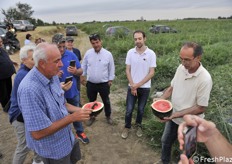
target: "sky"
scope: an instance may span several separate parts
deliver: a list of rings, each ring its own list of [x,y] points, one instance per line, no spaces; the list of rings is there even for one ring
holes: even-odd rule
[[[192,18],[218,18],[218,16],[225,17],[232,16],[232,0],[0,0],[0,8],[6,10],[11,7],[15,7],[15,4],[19,2],[26,3],[30,5],[34,11],[32,17],[36,19],[40,19],[46,22],[52,23],[54,21],[57,23],[71,23],[73,22],[80,23],[96,21],[113,21],[136,20],[140,19],[151,20],[167,19],[171,20],[175,19]],[[0,19],[4,19],[4,15],[0,13]]]

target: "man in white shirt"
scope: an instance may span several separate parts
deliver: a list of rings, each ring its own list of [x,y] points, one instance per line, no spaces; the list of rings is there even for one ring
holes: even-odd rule
[[[99,34],[93,34],[89,36],[90,42],[91,43],[93,48],[89,49],[85,54],[82,64],[83,74],[83,76],[87,76],[87,85],[86,83],[87,91],[87,95],[90,102],[96,101],[97,97],[98,92],[99,93],[101,97],[104,104],[104,108],[107,124],[112,124],[113,123],[111,117],[111,107],[109,95],[110,93],[110,86],[111,86],[115,76],[115,67],[113,58],[112,53],[102,47],[102,42],[100,37]],[[87,124],[89,126],[95,121],[95,117],[91,117]]]
[[[161,99],[168,99],[171,95],[171,100],[173,107],[173,112],[170,117],[166,117],[160,122],[166,122],[165,128],[163,134],[161,141],[162,141],[162,152],[161,159],[164,164],[170,163],[171,157],[171,153],[172,145],[177,138],[177,133],[178,127],[183,121],[183,116],[187,114],[198,115],[203,118],[205,110],[208,105],[210,94],[212,87],[212,80],[210,75],[208,71],[204,68],[200,62],[203,51],[202,47],[196,43],[192,42],[186,42],[182,47],[180,51],[180,55],[179,55],[181,63],[177,69],[174,77],[171,82],[171,86],[166,89],[164,93],[161,97]]]
[[[129,82],[128,87],[126,104],[125,125],[125,127],[121,135],[122,138],[125,139],[128,137],[129,131],[131,127],[132,115],[135,104],[138,99],[138,108],[136,120],[136,124],[137,130],[136,135],[139,137],[143,136],[142,135],[142,120],[146,103],[149,96],[151,84],[151,78],[154,76],[156,64],[156,55],[153,50],[149,49],[145,44],[146,38],[144,31],[136,30],[133,35],[135,44],[136,47],[129,50],[127,54],[126,61],[126,72],[127,78]]]

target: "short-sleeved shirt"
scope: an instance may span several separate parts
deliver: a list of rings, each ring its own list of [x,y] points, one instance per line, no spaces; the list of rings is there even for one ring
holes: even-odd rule
[[[69,67],[70,63],[71,60],[75,60],[76,62],[76,67],[77,69],[81,68],[80,62],[79,61],[75,54],[73,52],[66,50],[65,49],[65,53],[62,56],[61,61],[62,59],[63,67],[61,69],[63,72],[62,76],[60,77],[62,78],[59,78],[61,82],[64,82],[66,77],[71,76],[73,76],[73,83],[71,87],[68,91],[65,92],[65,98],[72,98],[80,94],[79,93],[79,92],[77,88],[77,82],[76,75],[74,75],[68,72],[67,69]]]
[[[195,73],[189,74],[187,69],[182,65],[180,65],[177,69],[177,70],[173,79],[171,82],[171,86],[173,87],[172,95],[171,99],[173,107],[173,112],[184,110],[184,109],[192,107],[196,105],[207,107],[209,102],[210,94],[212,87],[212,80],[210,75],[208,71],[201,65],[200,66]],[[184,119],[180,118],[176,118],[172,120],[178,124],[182,123]],[[205,114],[200,114],[199,116],[203,118]]]
[[[130,65],[131,69],[131,76],[134,83],[138,83],[144,79],[148,74],[149,73],[149,69],[153,67],[154,69],[156,66],[156,56],[155,52],[147,47],[145,51],[141,54],[139,54],[136,50],[136,48],[131,49],[128,51],[125,64],[128,65]],[[141,86],[139,87],[142,88],[150,88],[151,86],[151,79]]]
[[[68,155],[71,151],[73,147],[74,143],[74,136],[71,130],[71,124],[50,135],[38,140],[34,139],[31,134],[32,131],[37,131],[42,130],[51,126],[53,122],[57,121],[67,116],[68,112],[65,106],[64,92],[61,88],[58,76],[54,76],[51,80],[47,79],[44,75],[40,73],[35,66],[25,77],[21,82],[18,89],[18,101],[19,107],[22,112],[24,119],[26,135],[27,145],[30,149],[34,150],[37,154],[45,158],[60,159]]]
[[[83,75],[86,76],[87,76],[87,81],[89,81],[93,83],[102,83],[107,82],[114,79],[115,75],[115,67],[113,57],[111,53],[107,50],[103,48],[101,48],[100,52],[97,53],[93,48],[90,48],[85,54],[84,58],[82,62]]]

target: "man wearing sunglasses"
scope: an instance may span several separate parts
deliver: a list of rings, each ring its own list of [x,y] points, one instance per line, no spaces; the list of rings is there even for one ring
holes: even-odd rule
[[[203,51],[202,47],[196,43],[192,42],[188,42],[183,44],[182,48],[181,48],[179,56],[181,63],[177,69],[174,77],[171,82],[171,86],[167,88],[163,94],[160,98],[163,99],[168,99],[170,96],[173,107],[173,112],[170,117],[166,117],[160,122],[166,122],[165,127],[161,141],[162,141],[162,152],[161,159],[164,164],[170,163],[171,157],[171,153],[172,145],[177,138],[177,133],[178,127],[183,121],[183,116],[187,114],[197,115],[203,118],[204,116],[204,112],[208,105],[210,94],[212,87],[212,80],[210,75],[208,71],[204,68],[200,62],[202,57]],[[156,97],[155,99],[152,101],[156,101]]]
[[[97,97],[98,92],[99,93],[101,97],[104,104],[104,109],[107,123],[111,125],[113,123],[111,117],[111,107],[109,95],[110,93],[110,87],[115,76],[115,67],[113,58],[112,53],[102,47],[102,41],[99,35],[97,34],[93,34],[88,37],[93,48],[89,49],[85,54],[82,64],[83,74],[83,76],[87,76],[87,85],[86,83],[87,91],[87,95],[90,102],[96,101]],[[89,126],[95,121],[95,117],[91,117],[87,124]]]

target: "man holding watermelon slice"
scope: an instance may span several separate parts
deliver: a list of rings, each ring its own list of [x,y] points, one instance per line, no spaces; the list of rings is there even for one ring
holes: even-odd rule
[[[183,121],[183,116],[187,114],[197,115],[203,118],[204,116],[204,112],[208,104],[212,87],[212,81],[211,77],[209,73],[202,65],[200,61],[202,56],[203,50],[201,46],[196,43],[192,42],[185,42],[182,47],[179,55],[181,63],[177,69],[174,77],[171,82],[171,86],[167,88],[163,94],[160,98],[163,99],[168,99],[170,96],[173,107],[173,114],[169,117],[165,117],[161,122],[166,122],[165,127],[161,141],[162,141],[162,152],[161,159],[164,164],[170,163],[171,159],[171,153],[172,145],[177,138],[177,133],[178,127]]]
[[[100,35],[95,33],[96,34],[91,34],[89,37],[90,42],[93,48],[89,49],[85,54],[82,64],[83,74],[83,76],[86,76],[87,82],[86,87],[87,91],[87,95],[90,102],[94,102],[97,98],[97,94],[99,93],[103,102],[106,119],[107,123],[111,125],[113,124],[113,122],[111,116],[111,105],[109,96],[110,92],[110,88],[114,79],[115,75],[115,68],[113,56],[109,51],[102,47],[102,41],[100,37]],[[87,126],[91,126],[95,120],[95,116],[91,116],[90,120],[86,123]]]
[[[137,100],[138,100],[138,107],[136,121],[136,126],[137,130],[136,134],[139,138],[143,135],[142,130],[142,120],[146,103],[149,96],[151,84],[151,78],[154,76],[156,64],[156,55],[153,50],[149,49],[145,44],[146,38],[146,36],[144,32],[140,30],[136,30],[133,35],[135,44],[135,48],[130,49],[127,54],[126,61],[126,73],[129,84],[127,93],[126,106],[125,123],[125,127],[121,135],[122,138],[125,139],[127,138],[131,127],[132,116],[133,110]]]

